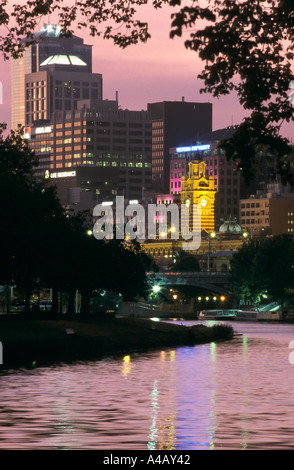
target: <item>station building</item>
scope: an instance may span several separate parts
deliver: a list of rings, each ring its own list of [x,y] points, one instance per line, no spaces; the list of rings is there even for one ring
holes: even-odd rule
[[[229,127],[215,131],[202,137],[200,141],[189,142],[185,145],[174,147],[170,149],[170,188],[169,192],[174,195],[180,194],[182,190],[183,180],[187,177],[190,162],[197,161],[205,161],[207,177],[214,179],[215,196],[214,213],[214,217],[215,229],[217,229],[227,220],[231,217],[235,218],[239,221],[239,203],[241,194],[246,194],[246,190],[242,182],[242,178],[239,171],[237,170],[238,162],[227,160],[222,150],[218,148],[220,141],[227,137],[233,136],[233,128]]]

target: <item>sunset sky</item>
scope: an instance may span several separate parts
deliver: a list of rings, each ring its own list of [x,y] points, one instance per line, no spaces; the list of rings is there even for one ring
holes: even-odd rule
[[[210,94],[200,94],[199,90],[203,84],[197,77],[203,66],[196,53],[185,49],[184,44],[185,37],[173,39],[169,39],[171,8],[166,6],[160,10],[155,10],[148,5],[140,9],[140,19],[149,21],[151,38],[146,44],[134,45],[124,50],[103,39],[90,37],[86,31],[77,31],[77,35],[83,38],[86,44],[93,44],[93,72],[102,73],[103,81],[104,99],[115,99],[116,91],[118,91],[120,108],[135,110],[147,109],[147,103],[159,101],[179,101],[184,97],[185,101],[202,102],[213,102],[213,130],[239,123],[244,118],[245,113],[234,94],[218,99],[213,98]],[[0,60],[1,72],[0,77],[4,90],[3,103],[0,107],[0,121],[10,123],[10,61],[4,61],[1,56]],[[292,137],[291,126],[286,126],[284,133],[285,137]],[[58,18],[50,17],[46,22],[57,23]],[[42,20],[39,30],[44,25]]]

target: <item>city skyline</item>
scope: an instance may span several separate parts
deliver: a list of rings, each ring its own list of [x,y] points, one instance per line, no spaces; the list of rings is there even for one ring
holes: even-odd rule
[[[151,39],[145,44],[140,44],[132,46],[123,50],[108,41],[87,35],[85,30],[75,32],[87,43],[93,45],[93,72],[103,74],[103,99],[115,99],[117,91],[121,109],[140,110],[147,109],[147,103],[166,101],[172,101],[209,102],[213,104],[213,130],[240,123],[246,113],[239,104],[235,94],[215,100],[210,94],[200,94],[200,90],[203,84],[197,77],[201,70],[202,64],[196,53],[186,50],[184,44],[184,38],[169,39],[170,21],[170,8],[166,7],[161,10],[157,11],[147,5],[145,18],[150,24]],[[8,129],[10,129],[11,60],[5,62],[1,55],[0,59],[1,69],[1,81],[3,85],[3,102],[0,108],[0,121],[8,123]],[[57,19],[51,18],[46,23],[57,24]],[[45,22],[45,18],[40,24],[40,30]]]
[[[240,124],[249,113],[240,105],[236,92],[218,99],[214,98],[211,94],[200,94],[200,90],[203,86],[203,82],[197,78],[204,65],[195,52],[186,49],[184,45],[185,37],[170,39],[169,35],[171,22],[171,13],[176,10],[168,5],[164,5],[161,9],[155,10],[151,4],[140,5],[138,16],[142,21],[148,21],[151,38],[144,44],[133,45],[123,49],[113,45],[112,41],[90,36],[86,29],[74,31],[77,35],[83,38],[86,43],[93,45],[93,72],[103,74],[103,81],[104,99],[114,99],[118,91],[119,103],[122,109],[137,110],[146,110],[148,103],[167,101],[180,101],[184,99],[191,102],[210,102],[213,106],[213,130]],[[0,55],[0,63],[1,69],[0,80],[3,85],[3,102],[0,106],[0,122],[6,122],[10,130],[10,95],[11,61],[5,61]],[[281,133],[292,142],[293,134],[293,123],[281,125]],[[45,23],[58,24],[58,17],[53,15],[47,18],[41,17],[39,25],[40,30]],[[0,34],[5,36],[6,30],[0,26]],[[24,4],[26,0],[20,0],[18,4]]]

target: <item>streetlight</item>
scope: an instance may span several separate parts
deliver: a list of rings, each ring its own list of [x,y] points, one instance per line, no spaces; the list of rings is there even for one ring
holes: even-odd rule
[[[154,285],[152,290],[153,290],[154,293],[158,293],[160,291],[161,287],[158,285]]]
[[[215,238],[216,237],[216,233],[214,232],[210,232],[212,233],[208,233],[208,245],[207,262],[207,272],[210,273],[210,240],[211,238]]]

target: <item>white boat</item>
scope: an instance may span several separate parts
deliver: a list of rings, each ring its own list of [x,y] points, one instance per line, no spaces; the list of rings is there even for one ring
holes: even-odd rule
[[[258,313],[255,311],[245,311],[237,309],[227,309],[223,310],[217,309],[212,310],[204,310],[199,313],[199,320],[223,320],[254,321],[258,321]]]

